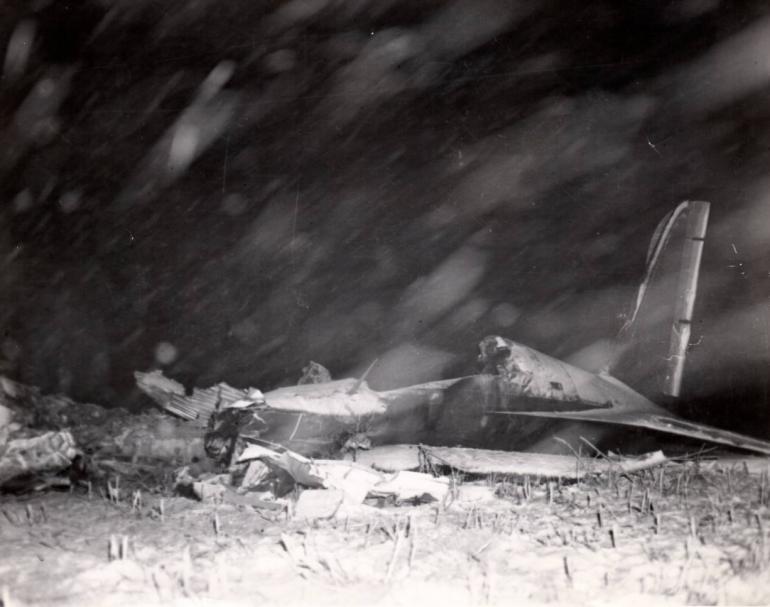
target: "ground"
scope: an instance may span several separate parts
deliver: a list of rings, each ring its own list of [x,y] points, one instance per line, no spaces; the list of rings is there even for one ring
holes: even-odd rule
[[[249,505],[205,504],[186,498],[143,492],[140,501],[127,489],[113,501],[101,489],[4,497],[0,503],[0,577],[5,605],[252,604],[362,605],[563,603],[578,604],[770,604],[770,521],[767,459],[756,468],[736,462],[725,467],[690,461],[632,475],[611,475],[577,483],[539,482],[533,479],[485,479],[477,482],[495,485],[500,499],[474,504],[384,506],[362,517],[313,521],[288,520],[285,512],[256,509]]]

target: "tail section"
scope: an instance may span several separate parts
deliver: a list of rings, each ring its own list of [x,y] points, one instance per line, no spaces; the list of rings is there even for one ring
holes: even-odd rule
[[[680,395],[687,349],[690,339],[692,324],[692,317],[697,291],[700,268],[710,209],[709,203],[697,201],[689,203],[685,241],[683,247],[679,276],[676,291],[676,301],[667,362],[667,372],[664,378],[663,393],[676,398]]]
[[[680,204],[661,221],[654,234],[649,247],[644,278],[640,285],[632,312],[620,332],[618,339],[622,353],[611,370],[612,374],[630,385],[636,386],[651,398],[663,394],[674,397],[680,396],[687,347],[690,339],[693,308],[696,297],[700,266],[710,207],[709,202],[687,201]]]

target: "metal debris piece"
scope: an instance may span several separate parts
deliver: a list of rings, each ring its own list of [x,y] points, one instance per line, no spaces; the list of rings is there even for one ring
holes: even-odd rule
[[[0,405],[0,458],[4,452],[6,443],[7,443],[13,431],[18,425],[17,423],[13,423],[14,413],[11,409],[1,404]]]
[[[261,391],[258,396],[253,391],[239,390],[223,382],[205,389],[194,388],[191,395],[187,395],[184,386],[178,382],[163,375],[162,371],[158,370],[146,373],[138,371],[134,373],[138,388],[146,394],[162,408],[168,412],[188,420],[193,421],[200,427],[206,427],[211,414],[219,408],[224,408],[243,401],[250,402],[261,396]]]
[[[442,501],[447,495],[450,489],[450,479],[445,477],[436,477],[424,473],[409,471],[400,471],[393,474],[386,480],[372,487],[370,492],[373,497],[394,497],[399,501],[412,500],[428,496],[436,501]]]
[[[381,398],[380,394],[370,389],[365,382],[357,385],[359,380],[353,379],[343,379],[320,384],[309,384],[279,388],[275,390],[265,393],[266,408],[275,410],[297,412],[326,416],[351,417],[371,415],[384,413],[386,409],[386,401]],[[351,393],[353,387],[357,388],[355,392]]]
[[[259,390],[255,388],[250,388],[246,391],[246,395],[245,397],[235,401],[229,401],[229,399],[220,403],[219,410],[229,409],[242,409],[258,405],[265,405],[265,399],[263,393]]]
[[[207,480],[192,482],[192,488],[193,492],[200,501],[217,503],[222,502],[227,489],[226,486],[220,483]]]
[[[10,425],[13,418],[13,412],[10,408],[0,404],[0,430]],[[0,446],[3,444],[0,442]]]
[[[360,432],[350,435],[345,441],[342,447],[342,451],[346,453],[351,452],[354,454],[353,461],[357,461],[355,455],[361,450],[369,450],[372,446],[371,438],[365,433]]]
[[[165,377],[162,371],[158,370],[146,373],[137,371],[134,374],[138,387],[158,404],[164,408],[168,405],[173,395],[185,396],[185,389],[182,384],[172,379]]]
[[[345,501],[346,497],[343,491],[336,489],[305,489],[300,495],[294,507],[294,518],[301,520],[310,520],[325,519],[334,517],[340,509]]]
[[[63,470],[70,467],[72,461],[79,453],[72,435],[68,430],[46,432],[35,436],[14,438],[9,439],[0,451],[0,486],[10,480],[19,476],[43,472]]]
[[[421,461],[420,446],[411,444],[400,444],[398,445],[386,445],[372,448],[368,450],[357,452],[355,461],[360,464],[370,466],[378,470],[388,472],[392,472],[404,470],[416,470],[420,468]]]
[[[332,381],[332,377],[329,371],[322,365],[311,360],[308,365],[302,369],[302,375],[296,384],[300,385],[313,384],[327,383]]]
[[[253,460],[248,462],[242,475],[235,484],[237,485],[240,490],[253,490],[261,488],[264,485],[270,474],[270,468],[263,462],[259,460]]]
[[[226,491],[231,482],[231,478],[229,474],[218,474],[208,473],[196,477],[191,472],[189,466],[185,466],[177,471],[175,481],[175,490],[179,493],[195,497],[199,500],[205,502],[221,502]]]

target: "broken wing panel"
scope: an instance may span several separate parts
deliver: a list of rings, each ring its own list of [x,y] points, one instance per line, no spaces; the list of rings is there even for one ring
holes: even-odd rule
[[[577,479],[588,475],[606,473],[611,470],[618,470],[624,472],[633,472],[665,463],[666,459],[661,451],[646,454],[640,457],[608,458],[576,458],[571,455],[563,455],[500,450],[420,446],[423,455],[430,463],[447,466],[467,473],[484,475],[497,474]]]

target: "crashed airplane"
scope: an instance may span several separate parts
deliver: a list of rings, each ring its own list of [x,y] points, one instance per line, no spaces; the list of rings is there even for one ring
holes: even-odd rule
[[[168,411],[208,426],[207,452],[221,458],[235,448],[230,438],[235,433],[244,440],[267,440],[308,456],[327,456],[335,451],[364,449],[379,445],[414,444],[506,450],[521,450],[529,445],[526,434],[532,427],[525,419],[533,417],[620,425],[651,430],[770,455],[770,442],[684,419],[657,404],[618,379],[622,365],[595,374],[505,338],[491,335],[480,342],[481,374],[378,392],[370,389],[363,379],[346,379],[286,387],[262,394],[259,390],[239,391],[224,384],[186,396],[183,386],[157,372],[136,374],[138,386]],[[682,202],[658,225],[649,250],[645,276],[639,289],[634,309],[619,338],[632,343],[635,323],[666,250],[680,251],[667,352],[655,358],[663,362],[661,393],[676,398],[680,394],[710,203]]]

